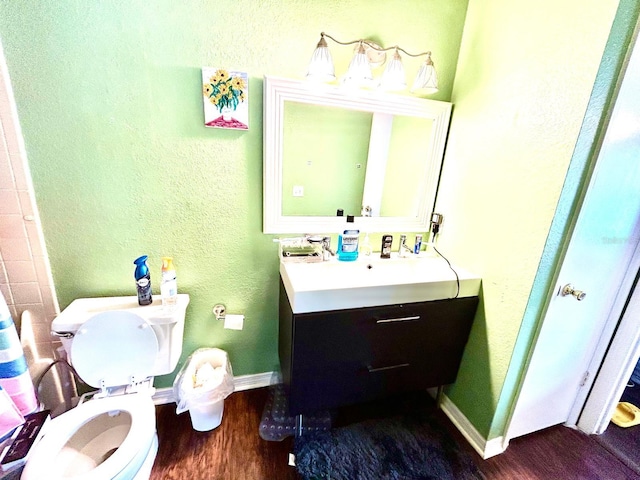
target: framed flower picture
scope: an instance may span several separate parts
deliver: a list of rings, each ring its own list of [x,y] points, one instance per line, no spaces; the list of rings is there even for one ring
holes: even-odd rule
[[[245,72],[233,71],[222,68],[202,67],[204,115],[206,127],[231,129],[248,130],[248,74]]]

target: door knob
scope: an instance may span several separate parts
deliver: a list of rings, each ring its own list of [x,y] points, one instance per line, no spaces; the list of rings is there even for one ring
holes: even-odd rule
[[[576,290],[571,284],[566,284],[562,289],[560,293],[563,296],[573,295],[578,301],[582,301],[586,296],[586,293],[580,290]]]

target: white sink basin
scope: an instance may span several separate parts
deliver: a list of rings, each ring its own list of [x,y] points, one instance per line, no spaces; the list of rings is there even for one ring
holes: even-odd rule
[[[301,313],[417,302],[454,298],[458,290],[456,276],[443,259],[439,257],[423,256],[404,258],[381,259],[378,254],[370,257],[359,257],[355,262],[341,262],[334,259],[328,262],[312,263],[292,263],[280,262],[280,273],[294,313]],[[459,297],[477,296],[480,289],[480,277],[454,265],[459,279]]]

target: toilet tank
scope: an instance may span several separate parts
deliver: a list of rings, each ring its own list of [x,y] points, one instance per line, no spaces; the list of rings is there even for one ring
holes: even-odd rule
[[[166,311],[162,304],[160,295],[154,295],[152,304],[144,306],[138,306],[137,296],[84,298],[76,299],[55,318],[52,323],[52,334],[60,337],[71,364],[74,364],[71,355],[71,345],[75,334],[84,322],[93,316],[101,312],[122,310],[132,312],[145,319],[152,326],[158,341],[159,349],[154,368],[153,376],[169,374],[174,371],[181,356],[186,309],[189,303],[190,299],[188,294],[179,294],[177,303],[170,312]]]

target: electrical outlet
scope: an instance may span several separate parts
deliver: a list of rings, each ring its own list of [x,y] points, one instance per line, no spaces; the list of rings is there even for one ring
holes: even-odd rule
[[[293,196],[296,197],[303,197],[304,195],[304,187],[302,186],[294,186],[293,189]]]

